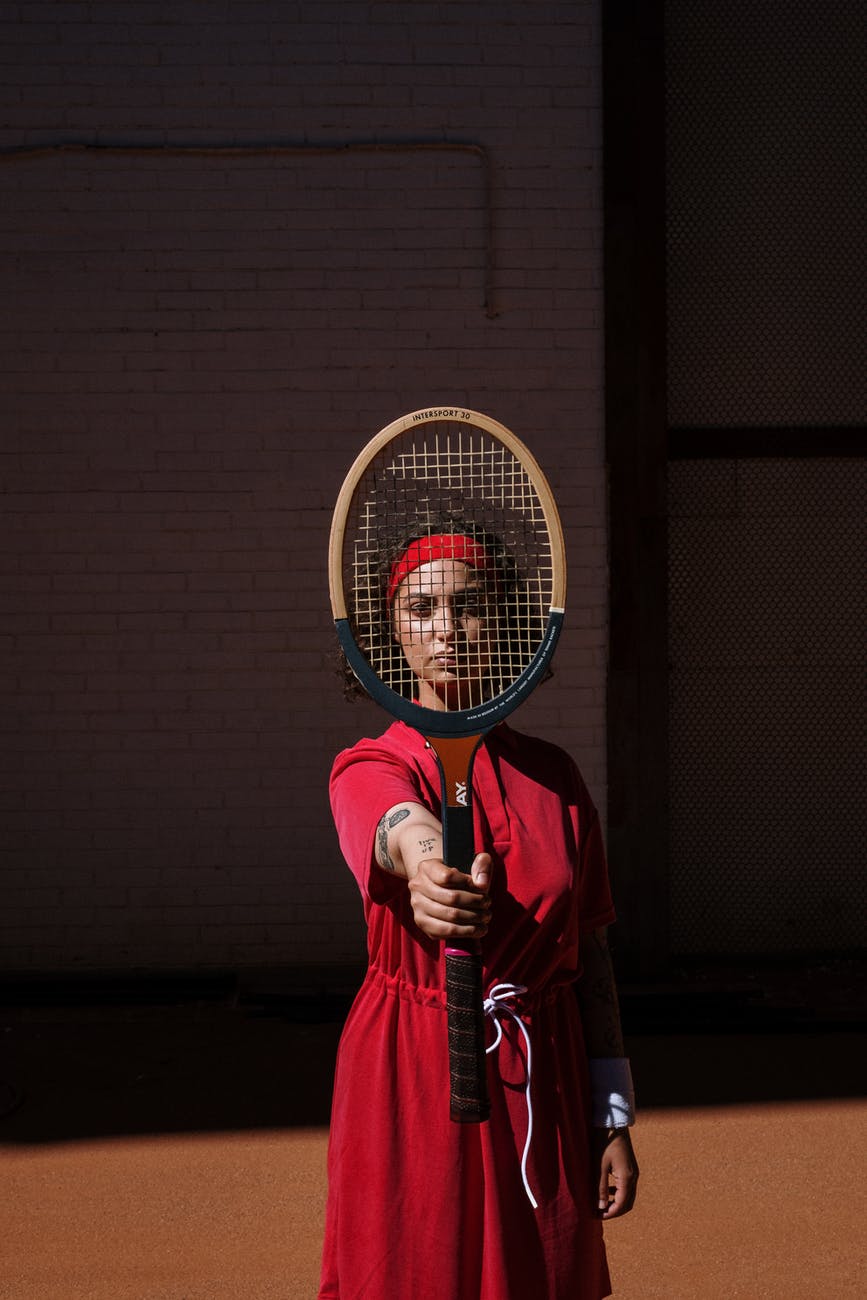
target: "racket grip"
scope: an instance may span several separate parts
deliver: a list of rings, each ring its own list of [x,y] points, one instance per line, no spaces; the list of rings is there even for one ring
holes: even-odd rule
[[[445,951],[445,972],[450,1088],[450,1116],[453,1121],[465,1123],[481,1122],[489,1118],[490,1108],[487,1085],[487,1066],[485,1046],[485,1016],[483,1008],[482,960],[479,952],[447,947]]]

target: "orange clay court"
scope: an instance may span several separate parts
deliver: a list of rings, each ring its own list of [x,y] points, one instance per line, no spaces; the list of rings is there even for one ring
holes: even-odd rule
[[[4,1300],[308,1300],[316,1294],[325,1191],[325,1164],[331,1071],[341,1017],[307,1022],[279,1001],[249,1006],[200,1002],[155,1006],[36,1006],[4,1010],[0,1102],[0,1297]],[[643,1174],[635,1213],[605,1228],[615,1293],[619,1300],[836,1300],[865,1295],[865,1104],[857,1096],[863,1040],[853,1027],[637,1034],[628,1041],[643,1106],[634,1138]]]

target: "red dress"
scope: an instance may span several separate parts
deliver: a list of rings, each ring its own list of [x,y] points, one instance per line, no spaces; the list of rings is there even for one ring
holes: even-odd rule
[[[498,726],[476,755],[473,780],[477,848],[492,853],[492,922],[482,946],[486,991],[500,981],[528,986],[515,1005],[531,1038],[533,1133],[526,1174],[539,1208],[533,1209],[522,1182],[521,1161],[527,1132],[526,1051],[518,1024],[501,1014],[502,1043],[487,1059],[492,1118],[479,1126],[451,1122],[441,943],[426,938],[414,924],[406,882],[383,871],[374,861],[374,833],[384,811],[405,800],[421,803],[440,815],[439,777],[423,738],[400,722],[376,740],[363,740],[337,757],[331,777],[332,807],[343,853],[361,888],[368,931],[369,971],[347,1019],[337,1058],[328,1163],[329,1187],[320,1300],[599,1300],[610,1293],[600,1220],[595,1216],[595,1175],[590,1171],[587,1062],[573,982],[579,972],[579,936],[614,919],[598,818],[574,763],[557,747]]]

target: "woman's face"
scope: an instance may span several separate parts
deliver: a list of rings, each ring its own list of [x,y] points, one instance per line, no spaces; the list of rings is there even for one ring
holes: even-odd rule
[[[451,559],[437,559],[421,566],[409,574],[397,589],[392,609],[394,635],[418,681],[418,702],[426,707],[439,710],[468,708],[483,701],[483,682],[490,666],[496,635],[496,602],[484,574],[462,561]]]

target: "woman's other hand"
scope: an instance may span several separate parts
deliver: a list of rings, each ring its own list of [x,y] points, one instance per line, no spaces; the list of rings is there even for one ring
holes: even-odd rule
[[[601,1219],[607,1220],[623,1216],[632,1209],[636,1198],[639,1169],[632,1146],[628,1128],[614,1130],[610,1135],[605,1129],[593,1129],[594,1168],[599,1172],[598,1195],[598,1208]]]

